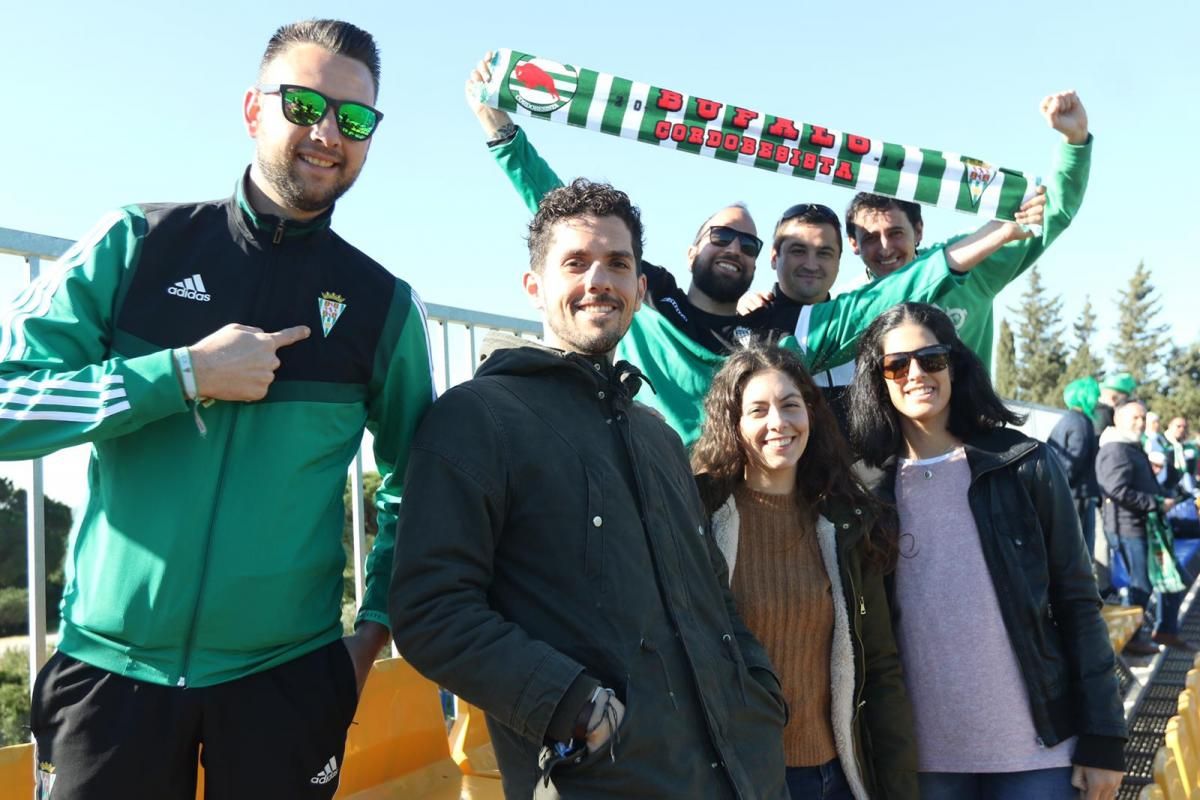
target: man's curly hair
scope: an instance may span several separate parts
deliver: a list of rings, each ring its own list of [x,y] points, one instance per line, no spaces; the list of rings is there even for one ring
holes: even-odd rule
[[[569,184],[547,193],[543,198],[536,214],[529,225],[527,240],[530,254],[530,269],[541,274],[551,242],[553,226],[560,221],[590,215],[598,217],[614,216],[623,221],[629,230],[639,275],[643,248],[643,229],[639,209],[633,205],[628,195],[609,184],[592,182],[580,176]]]

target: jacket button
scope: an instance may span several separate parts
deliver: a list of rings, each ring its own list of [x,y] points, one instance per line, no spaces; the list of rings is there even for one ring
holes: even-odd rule
[[[593,517],[592,522],[593,526],[598,528],[602,526],[603,521],[601,516],[598,515]]]
[[[601,371],[601,366],[598,362],[593,362],[593,366],[595,371]]]
[[[1017,537],[1014,541],[1016,545],[1016,546],[1020,547],[1023,543],[1022,539],[1018,538]]]
[[[855,508],[855,513],[857,516],[861,516],[863,512],[861,508]]]
[[[848,529],[850,527],[849,523],[842,523],[842,526],[840,526],[844,529]]]
[[[606,396],[606,395],[604,391],[600,391],[597,393],[598,399],[604,400]]]

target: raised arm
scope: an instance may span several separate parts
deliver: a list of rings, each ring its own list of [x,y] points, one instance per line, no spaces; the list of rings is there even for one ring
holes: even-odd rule
[[[485,133],[489,150],[510,181],[531,214],[536,213],[541,198],[550,191],[563,185],[556,173],[541,157],[529,142],[523,130],[515,125],[507,112],[483,104],[479,98],[479,88],[491,78],[491,55],[490,51],[473,69],[466,82],[465,91],[467,104],[476,117]]]
[[[1062,134],[1063,140],[1056,150],[1053,167],[1045,185],[1044,202],[1036,196],[1023,206],[1018,218],[1019,222],[1029,225],[1041,224],[1041,234],[1037,235],[1015,223],[989,223],[974,233],[946,244],[948,261],[955,270],[968,265],[974,267],[973,279],[994,296],[1035,263],[1071,223],[1081,206],[1089,178],[1092,143],[1086,110],[1074,91],[1051,94],[1041,101],[1041,111],[1050,127]],[[1029,206],[1036,201],[1044,206],[1040,209]]]

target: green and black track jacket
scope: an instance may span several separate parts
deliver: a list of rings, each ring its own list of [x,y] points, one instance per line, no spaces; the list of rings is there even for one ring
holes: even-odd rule
[[[70,656],[112,672],[152,683],[196,687],[221,683],[289,661],[341,637],[343,494],[347,470],[365,429],[372,431],[382,484],[378,491],[379,534],[367,562],[367,590],[357,620],[386,624],[396,505],[413,432],[434,397],[424,310],[411,288],[330,230],[331,211],[304,225],[255,213],[245,199],[244,176],[233,198],[194,204],[128,206],[107,216],[6,309],[0,334],[0,458],[25,459],[90,442],[89,497],[67,550],[60,649]],[[219,402],[198,410],[207,432],[202,436],[176,371],[171,349],[193,344],[229,322],[255,326],[269,332],[304,323],[310,338],[277,351],[281,364],[265,399],[250,403]]]

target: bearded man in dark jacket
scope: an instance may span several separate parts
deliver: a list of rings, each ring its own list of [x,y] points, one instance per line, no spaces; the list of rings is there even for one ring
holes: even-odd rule
[[[1096,467],[1097,480],[1104,497],[1102,515],[1106,533],[1118,540],[1129,576],[1129,595],[1131,603],[1146,608],[1153,591],[1148,574],[1147,523],[1150,512],[1166,512],[1174,502],[1164,497],[1141,441],[1145,426],[1146,409],[1140,402],[1132,401],[1119,406],[1114,413],[1114,425],[1102,433]],[[1161,593],[1157,624],[1149,642],[1142,630],[1125,646],[1124,651],[1136,655],[1148,655],[1157,652],[1156,643],[1187,650],[1196,649],[1178,635],[1178,613],[1184,593]]]
[[[681,441],[656,414],[632,402],[641,374],[610,356],[645,294],[645,278],[639,274],[642,232],[638,211],[623,192],[581,179],[545,196],[529,232],[531,270],[524,275],[525,290],[544,316],[545,346],[509,336],[490,337],[475,379],[449,390],[428,413],[414,441],[398,528],[389,611],[398,650],[424,675],[484,710],[508,797],[786,798],[782,734],[786,710],[768,658],[734,610],[723,559],[714,545]]]

